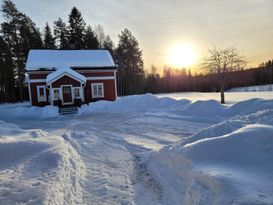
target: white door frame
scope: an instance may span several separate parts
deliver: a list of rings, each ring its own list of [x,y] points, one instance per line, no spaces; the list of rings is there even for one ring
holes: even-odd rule
[[[62,105],[69,105],[74,104],[74,99],[73,90],[73,86],[71,85],[61,85],[61,95]],[[63,94],[63,87],[70,87],[71,89],[71,100],[73,101],[69,102],[64,103]]]

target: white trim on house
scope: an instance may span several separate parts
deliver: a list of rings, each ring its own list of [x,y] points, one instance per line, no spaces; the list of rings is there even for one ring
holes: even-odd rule
[[[115,76],[100,76],[98,77],[86,77],[87,80],[115,80]]]
[[[71,72],[73,71],[73,73],[70,73],[67,71],[63,71],[63,73],[59,75],[55,76],[51,79],[50,77],[49,79],[49,75],[54,74],[54,73],[49,74],[46,79],[46,83],[49,84],[50,84],[56,81],[65,76],[67,76],[79,82],[84,83],[85,83],[86,78],[84,78],[86,77],[82,75],[76,72],[76,71],[71,70]],[[57,72],[62,72],[62,70],[57,70],[59,71],[54,71]],[[74,73],[75,75],[72,74]]]
[[[91,83],[91,90],[92,98],[104,98],[104,84],[102,83]],[[99,91],[98,86],[101,86],[101,95],[98,94],[98,89]],[[97,90],[96,93],[97,93],[96,96],[94,92],[93,92],[95,88],[95,86]]]
[[[31,107],[32,105],[32,99],[31,88],[29,76],[30,75],[26,74],[26,81],[28,85],[29,99]]]
[[[38,102],[46,102],[47,101],[46,86],[40,86],[42,85],[36,87],[37,89],[37,98]],[[44,90],[44,97],[45,98],[41,99],[40,92],[40,88],[43,88]]]
[[[62,104],[65,105],[69,105],[74,103],[73,88],[73,86],[71,85],[61,85],[60,90],[61,88],[61,96]],[[63,87],[71,87],[71,100],[73,101],[69,102],[65,102],[64,104],[63,93]]]
[[[37,70],[35,71],[26,71],[27,74],[45,74],[50,73],[55,71],[53,70]]]
[[[91,70],[93,69],[88,70],[84,70],[76,69],[75,71],[79,72],[80,73],[85,73],[100,72],[112,72],[116,70],[116,68],[112,68],[114,69],[101,70],[97,69],[99,70]]]
[[[35,83],[46,82],[46,79],[32,79],[28,81],[31,83]]]
[[[82,100],[82,102],[85,102],[85,89],[84,89],[86,85],[87,84],[81,84]]]
[[[114,75],[115,83],[115,96],[117,100],[117,84],[116,75],[116,71],[114,71]]]

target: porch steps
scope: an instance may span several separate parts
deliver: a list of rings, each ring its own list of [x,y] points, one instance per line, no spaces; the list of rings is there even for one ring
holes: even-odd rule
[[[68,106],[70,107],[60,107],[59,110],[60,115],[61,115],[76,114],[78,111],[78,107],[72,106]]]

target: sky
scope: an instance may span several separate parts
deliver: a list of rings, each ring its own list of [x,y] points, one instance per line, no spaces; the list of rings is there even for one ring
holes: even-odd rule
[[[154,0],[152,1],[142,0],[36,0],[13,0],[19,10],[27,14],[42,30],[46,22],[51,23],[59,17],[66,21],[71,8],[75,6],[80,10],[86,23],[92,25],[101,24],[104,28],[106,34],[109,34],[117,45],[118,35],[124,28],[128,28],[138,40],[143,53],[144,61],[146,69],[150,68],[152,64],[161,67],[170,64],[169,59],[169,55],[171,48],[178,44],[185,45],[190,45],[194,51],[196,57],[195,64],[206,55],[208,50],[214,47],[221,48],[235,46],[246,58],[249,67],[253,67],[273,57],[273,0],[173,0],[169,1],[165,0]]]

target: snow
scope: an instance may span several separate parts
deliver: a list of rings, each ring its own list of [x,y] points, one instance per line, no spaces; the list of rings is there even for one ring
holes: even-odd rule
[[[81,160],[70,144],[63,139],[39,130],[21,130],[18,126],[0,121],[0,198],[1,204],[76,204],[82,202],[82,195],[81,188],[79,184],[80,179],[84,177],[84,166],[81,162]]]
[[[273,84],[270,84],[266,85],[252,86],[240,87],[232,88],[226,91],[229,92],[258,92],[273,91]]]
[[[273,178],[273,94],[260,92],[260,98],[253,98],[253,93],[233,93],[226,106],[219,103],[219,94],[209,93],[182,93],[154,95],[149,94],[123,97],[114,102],[101,101],[83,106],[79,110],[79,115],[59,116],[52,106],[41,108],[31,107],[26,103],[0,105],[0,201],[6,204],[91,204],[201,204],[273,204]],[[14,110],[23,110],[17,114]]]
[[[208,93],[190,92],[185,92],[181,93],[171,93],[161,94],[157,94],[158,97],[169,97],[178,100],[183,99],[187,99],[192,101],[205,100],[215,100],[219,102],[220,102],[220,93],[215,93],[217,92],[212,93]],[[270,92],[225,92],[225,97],[227,105],[228,104],[232,104],[237,102],[246,100],[256,97],[254,98],[267,99],[273,99],[273,93],[272,91]]]
[[[30,103],[26,102],[28,103],[5,104],[1,105],[0,108],[0,112],[1,114],[0,119],[25,119],[37,119],[52,118],[57,117],[59,116],[58,109],[57,107],[51,106],[40,107],[30,106]]]
[[[65,75],[69,75],[79,80],[84,83],[86,83],[86,79],[85,76],[84,76],[73,70],[70,67],[66,66],[62,66],[60,67],[56,67],[57,70],[53,72],[48,75],[47,75],[46,79],[46,83],[49,84],[53,82],[55,81],[53,80],[57,80],[57,78],[61,76],[67,74]]]
[[[183,142],[173,146],[163,149],[158,152],[153,153],[143,162],[153,174],[163,188],[167,200],[162,204],[178,204],[182,202],[186,204],[271,204],[273,201],[272,193],[273,189],[273,183],[270,179],[273,175],[273,166],[272,162],[273,152],[273,123],[271,119],[270,125],[258,124],[249,124],[238,129],[233,127],[234,131],[228,131],[227,134],[222,135],[222,131],[219,127],[209,128],[210,133],[214,130],[214,137],[208,134],[207,130],[201,131],[198,135],[203,137],[198,141],[194,135],[188,142]],[[269,113],[272,120],[273,109]],[[223,123],[220,127],[225,127]]]
[[[74,67],[97,67],[95,68],[104,67],[110,67],[114,68],[115,64],[113,60],[111,55],[108,50],[30,50],[27,61],[26,68],[27,71],[42,69],[50,69],[54,68],[59,69],[57,68],[63,66]]]

